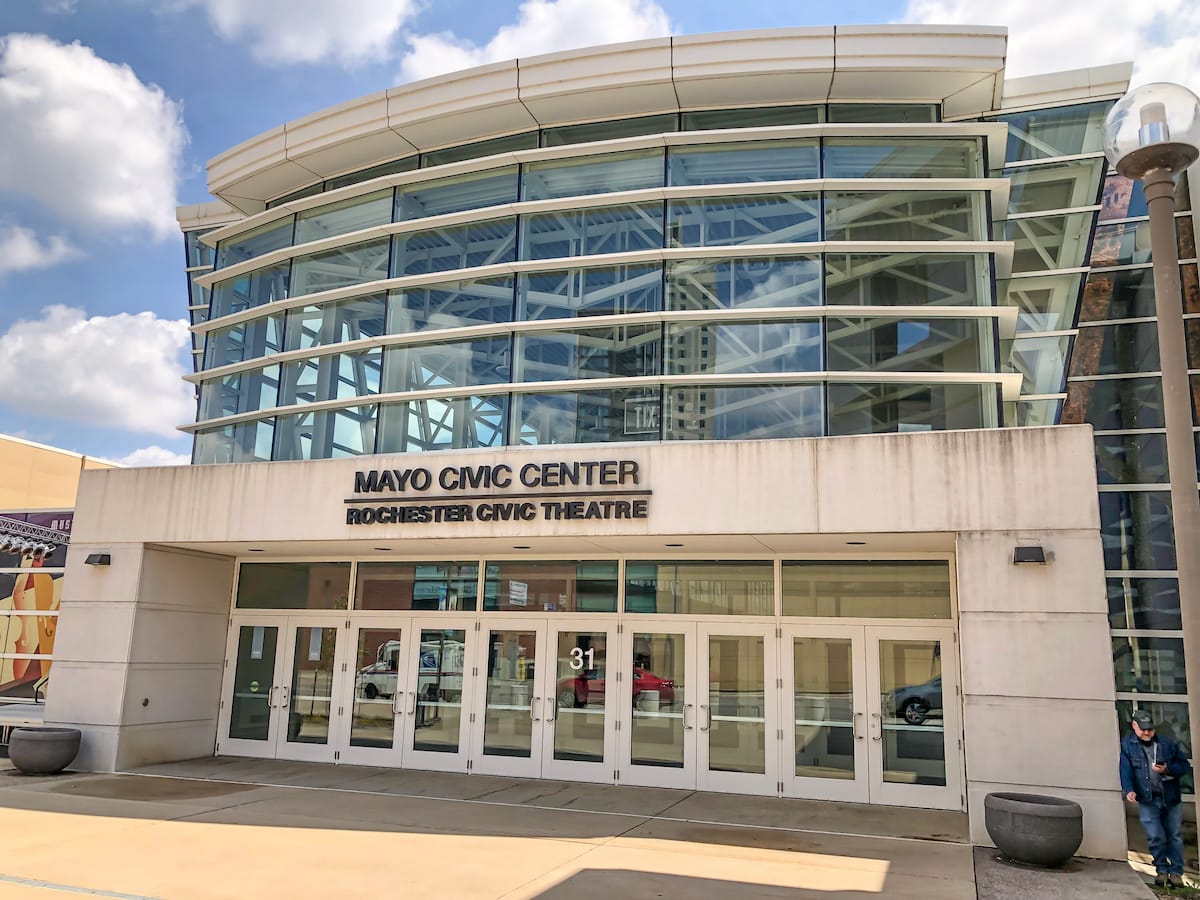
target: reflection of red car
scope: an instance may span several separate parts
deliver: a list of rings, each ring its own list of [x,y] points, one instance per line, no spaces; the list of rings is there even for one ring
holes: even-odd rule
[[[589,672],[582,673],[576,677],[559,679],[557,690],[558,706],[563,707],[585,707],[589,702],[598,703],[603,701],[605,690],[605,672],[601,667]],[[674,681],[660,677],[636,666],[633,670],[632,696],[635,701],[643,691],[658,691],[660,702],[667,703],[674,701]]]

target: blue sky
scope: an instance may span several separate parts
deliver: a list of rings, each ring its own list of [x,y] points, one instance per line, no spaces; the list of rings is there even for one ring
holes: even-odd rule
[[[910,0],[825,4],[763,0],[733,5],[726,0],[184,0],[0,0],[0,432],[134,465],[179,462],[190,453],[190,438],[174,428],[192,417],[188,388],[178,377],[188,370],[182,242],[173,224],[175,203],[206,202],[205,162],[227,148],[290,119],[439,70],[578,46],[662,35],[768,27],[911,21],[1010,25],[1009,73],[1021,74],[1148,57],[1135,81],[1166,77],[1200,89],[1200,5],[1170,0],[1143,0],[1129,27],[1114,27],[1129,5],[1111,0],[1060,3],[1048,11],[1040,0]],[[1036,28],[1019,26],[1034,15],[1042,16]]]

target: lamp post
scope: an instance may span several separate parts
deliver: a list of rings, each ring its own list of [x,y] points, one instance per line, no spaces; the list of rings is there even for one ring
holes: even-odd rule
[[[1200,157],[1200,100],[1188,88],[1168,83],[1153,83],[1132,90],[1113,107],[1104,123],[1104,154],[1121,175],[1142,182],[1149,209],[1154,286],[1173,528],[1174,532],[1190,729],[1190,748],[1194,759],[1200,747],[1200,510],[1180,282],[1175,221],[1174,189],[1176,176]]]

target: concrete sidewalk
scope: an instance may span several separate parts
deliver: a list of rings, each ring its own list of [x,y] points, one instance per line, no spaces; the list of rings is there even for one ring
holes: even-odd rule
[[[0,770],[0,816],[7,848],[0,866],[0,896],[40,898],[79,896],[155,898],[339,897],[538,898],[747,897],[867,897],[976,898],[975,865],[962,814],[660,790],[269,761],[207,759],[156,767],[139,774],[31,778]]]

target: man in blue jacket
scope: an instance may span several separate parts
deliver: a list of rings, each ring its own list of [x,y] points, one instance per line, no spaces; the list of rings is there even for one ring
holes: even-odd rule
[[[1132,716],[1132,732],[1122,740],[1120,758],[1120,781],[1126,801],[1139,804],[1139,817],[1145,832],[1156,870],[1155,885],[1182,886],[1183,861],[1182,814],[1180,779],[1190,771],[1188,760],[1178,743],[1168,738],[1156,735],[1152,717],[1146,711],[1139,711]]]

